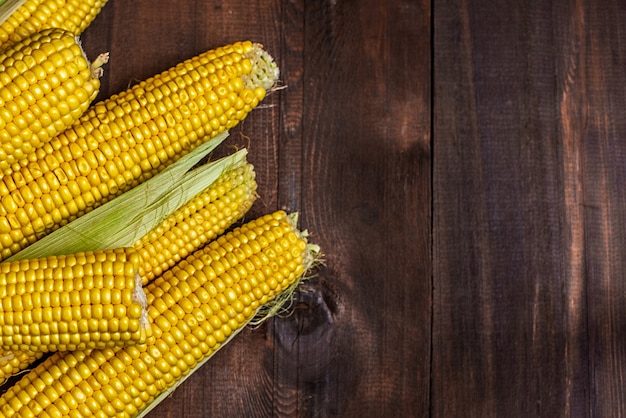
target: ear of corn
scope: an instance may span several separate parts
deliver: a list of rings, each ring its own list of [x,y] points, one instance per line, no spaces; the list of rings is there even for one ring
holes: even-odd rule
[[[113,250],[89,252],[4,263],[0,264],[0,346],[3,350],[20,351],[49,351],[86,349],[144,342],[151,331],[145,309],[145,295],[140,285],[138,274],[140,259],[139,254],[132,247]]]
[[[101,66],[107,59],[105,55],[95,60],[93,64],[88,61],[76,37],[71,33],[58,29],[48,29],[34,34],[0,53],[0,170],[5,172],[27,162],[29,156],[76,121],[87,109],[99,91]]]
[[[0,257],[4,259],[70,221],[145,181],[196,147],[236,125],[264,98],[267,91],[276,83],[278,71],[272,59],[259,45],[248,42],[240,42],[210,51],[180,64],[170,70],[138,84],[123,92],[95,105],[73,126],[36,151],[36,160],[0,180]]]
[[[63,29],[79,36],[92,22],[107,2],[107,0],[25,0],[16,8],[12,4],[2,5],[9,8],[9,14],[0,25],[0,50],[44,29],[55,28]]]
[[[235,222],[243,217],[246,212],[250,209],[256,198],[256,184],[253,166],[243,161],[236,166],[230,168],[205,190],[200,193],[169,216],[134,244],[144,260],[140,269],[140,275],[144,285],[211,240],[217,237]]]
[[[245,224],[224,235],[188,257],[146,286],[150,317],[153,323],[153,334],[146,344],[89,351],[63,352],[55,353],[23,377],[0,398],[0,411],[4,417],[21,416],[84,416],[99,413],[106,415],[142,416],[160,400],[162,396],[179,384],[250,320],[260,307],[282,294],[302,276],[312,260],[306,240],[295,227],[291,218],[283,212],[276,212]]]

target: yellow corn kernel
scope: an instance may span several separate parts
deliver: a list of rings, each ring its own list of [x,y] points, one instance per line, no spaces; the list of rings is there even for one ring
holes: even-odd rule
[[[244,163],[239,166],[231,168],[225,172],[211,185],[173,213],[133,245],[141,254],[143,262],[140,268],[140,275],[144,285],[208,242],[221,234],[234,223],[243,217],[253,204],[256,198],[256,183],[253,165]]]
[[[0,25],[0,49],[5,49],[10,45],[18,42],[34,33],[51,28],[61,28],[78,36],[89,26],[107,2],[107,0],[27,0]]]
[[[40,210],[34,210],[28,226],[11,220],[11,213],[0,204],[0,226],[10,225],[12,231],[0,233],[0,259],[6,259],[24,246],[150,178],[202,143],[233,127],[260,102],[251,92],[257,88],[268,90],[276,83],[278,71],[272,59],[259,45],[248,42],[242,42],[202,54],[92,106],[74,125],[37,150],[33,161],[0,179],[0,202],[8,193],[19,207],[24,198],[15,200],[20,191],[16,184],[30,186],[37,183],[43,191],[31,204],[35,208],[46,207],[46,215],[40,215]],[[194,71],[211,74],[212,61],[227,55],[233,63],[232,76],[228,82],[236,97],[246,101],[243,112],[237,113],[233,106],[225,112],[226,119],[215,126],[209,115],[218,104],[210,104],[207,98],[215,94],[212,86],[206,86],[203,79],[196,81],[188,74]],[[82,198],[81,204],[66,201],[59,195],[61,186],[68,184],[71,180],[83,186],[70,191],[74,199]],[[151,112],[141,112],[142,105],[155,97],[158,116],[154,117]],[[83,152],[79,170],[77,165],[76,146]],[[155,123],[163,127],[156,134],[152,128]],[[75,168],[68,172],[66,163]]]
[[[0,106],[3,110],[0,114],[0,172],[9,172],[27,164],[31,155],[78,119],[87,109],[99,91],[101,66],[107,59],[106,54],[95,60],[93,64],[89,63],[75,35],[60,29],[48,29],[36,33],[0,52]]]
[[[32,416],[45,416],[62,407],[59,399],[70,399],[77,393],[84,394],[76,400],[90,411],[128,411],[133,417],[152,405],[159,396],[177,385],[183,377],[193,372],[239,329],[249,321],[262,305],[262,300],[271,300],[297,281],[304,273],[311,261],[310,247],[294,225],[291,217],[281,211],[261,217],[226,234],[186,258],[145,287],[149,303],[149,314],[153,322],[153,334],[144,345],[108,348],[100,350],[54,353],[22,378],[0,398],[0,413],[7,417],[24,415],[29,411],[39,411]],[[256,247],[261,260],[267,260],[267,277],[263,271],[263,282],[274,279],[278,282],[274,291],[264,286],[261,295],[253,291],[257,287],[235,286],[248,280],[254,273],[247,271],[248,276],[242,275],[237,268],[244,260],[227,256],[241,246],[249,230],[265,240]],[[232,286],[216,293],[214,281],[231,282],[221,275],[211,280],[205,272],[216,262],[220,262],[233,279]],[[283,264],[292,266],[286,274],[277,274],[272,265],[271,257],[263,256],[270,248],[286,243],[288,247],[275,258],[287,257]],[[52,386],[56,392],[55,396],[46,396]]]
[[[128,248],[73,254],[1,263],[0,271],[0,350],[43,352],[48,351],[85,349],[143,342],[151,332],[145,311],[145,296],[140,285],[138,273],[141,259],[136,250]]]

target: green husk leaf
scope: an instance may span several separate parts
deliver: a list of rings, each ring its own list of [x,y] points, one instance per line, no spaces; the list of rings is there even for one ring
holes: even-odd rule
[[[221,174],[244,161],[247,154],[247,149],[241,149],[235,153],[213,162],[201,166],[187,173],[179,184],[161,196],[133,218],[125,227],[114,233],[110,230],[101,242],[102,249],[120,247],[119,243],[127,243],[131,245],[142,237],[171,214],[218,179]]]
[[[0,0],[0,24],[4,23],[16,10],[24,4],[26,0]]]
[[[216,161],[205,164],[193,170],[190,170],[227,137],[228,133],[224,132],[194,149],[154,177],[42,238],[9,258],[8,261],[42,257],[118,247],[130,246],[179,207],[213,182],[226,169],[245,158],[246,152],[242,150]]]

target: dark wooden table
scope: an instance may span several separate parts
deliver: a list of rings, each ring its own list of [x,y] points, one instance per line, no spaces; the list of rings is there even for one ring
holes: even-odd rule
[[[244,38],[263,43],[279,62],[285,89],[271,95],[231,136],[230,143],[248,146],[258,174],[260,199],[249,217],[281,208],[300,212],[301,225],[324,250],[326,263],[297,295],[293,314],[242,332],[152,413],[150,418],[173,417],[617,417],[626,415],[626,222],[626,2],[615,0],[489,0],[367,0],[289,1],[111,0],[82,38],[88,54],[111,51],[100,97],[108,96],[202,51]]]

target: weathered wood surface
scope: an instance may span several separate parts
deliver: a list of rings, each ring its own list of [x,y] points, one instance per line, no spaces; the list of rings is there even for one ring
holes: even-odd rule
[[[617,417],[625,414],[624,378],[626,355],[624,318],[626,273],[623,258],[626,211],[624,185],[626,170],[626,91],[625,3],[618,1],[511,1],[477,2],[458,0],[434,1],[433,216],[433,305],[431,413],[438,417],[536,417]]]
[[[241,333],[148,416],[152,417],[617,417],[626,415],[625,264],[621,255],[626,251],[626,116],[626,9],[622,1],[406,0],[253,1],[111,0],[82,38],[88,54],[111,51],[100,97],[108,96],[202,51],[243,38],[263,43],[280,64],[284,89],[274,93],[231,134],[228,145],[247,146],[258,175],[260,198],[248,218],[280,208],[300,212],[301,225],[325,251],[325,263],[296,295],[292,313]]]

